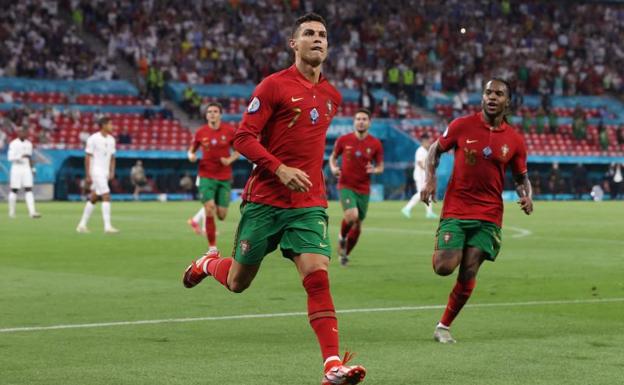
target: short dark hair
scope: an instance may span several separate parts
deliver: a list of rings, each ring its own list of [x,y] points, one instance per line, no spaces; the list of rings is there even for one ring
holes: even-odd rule
[[[426,140],[430,139],[430,135],[427,133],[423,133],[419,138],[422,142],[422,140]]]
[[[369,119],[372,117],[372,114],[370,110],[366,108],[360,108],[355,112],[354,116],[358,114],[359,113],[363,113],[367,115]]]
[[[219,108],[219,112],[222,113],[223,113],[223,106],[218,102],[211,102],[206,105],[205,113],[206,113],[209,107],[215,107]]]
[[[110,122],[112,120],[109,117],[105,116],[98,119],[97,124],[100,127],[104,126],[105,124]]]
[[[299,28],[303,23],[312,21],[319,22],[324,26],[327,27],[327,26],[326,22],[324,18],[318,14],[314,13],[308,13],[298,18],[294,23],[292,33],[293,38],[296,34]]]

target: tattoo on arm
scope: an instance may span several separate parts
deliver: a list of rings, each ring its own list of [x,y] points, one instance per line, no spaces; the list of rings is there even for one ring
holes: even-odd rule
[[[524,174],[514,175],[514,182],[516,186],[516,191],[519,197],[527,197],[532,198],[532,187],[527,173],[522,173]]]
[[[425,167],[426,174],[428,179],[432,177],[434,178],[436,174],[436,170],[439,164],[440,157],[443,152],[439,147],[439,143],[437,140],[430,146],[425,162]]]

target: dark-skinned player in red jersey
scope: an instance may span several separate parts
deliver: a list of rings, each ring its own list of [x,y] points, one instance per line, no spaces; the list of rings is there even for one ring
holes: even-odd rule
[[[441,154],[450,150],[454,150],[454,164],[452,176],[445,195],[441,220],[436,234],[435,249],[433,256],[433,268],[438,275],[445,276],[452,274],[459,265],[459,271],[456,283],[449,297],[448,304],[434,332],[434,339],[441,343],[456,343],[450,333],[450,326],[470,296],[476,284],[476,277],[481,264],[486,260],[494,261],[500,249],[503,208],[502,194],[506,167],[511,167],[521,210],[528,215],[533,211],[532,190],[527,171],[527,151],[522,136],[504,119],[511,100],[509,85],[503,80],[494,78],[486,83],[482,97],[482,111],[454,120],[440,138],[430,147],[426,161],[427,179],[420,199],[427,204],[436,197],[436,170]]]
[[[344,213],[339,235],[338,250],[341,265],[346,266],[349,261],[348,256],[358,241],[361,231],[362,223],[366,216],[369,201],[371,174],[381,174],[384,168],[383,159],[383,149],[381,141],[369,134],[371,119],[371,112],[366,109],[359,109],[354,116],[354,132],[342,136],[337,139],[329,161],[331,172],[339,178],[338,186],[340,193],[340,198]],[[342,164],[340,169],[337,163],[337,157],[342,157]]]
[[[357,384],[364,379],[366,372],[362,365],[346,366],[351,356],[346,354],[342,361],[339,356],[338,324],[331,294],[327,270],[331,253],[327,231],[328,217],[326,213],[327,203],[322,169],[327,130],[342,100],[341,94],[321,75],[322,64],[327,57],[328,47],[326,24],[322,17],[315,14],[308,14],[296,20],[289,46],[295,52],[295,64],[289,68],[271,75],[263,80],[254,90],[251,101],[235,134],[234,148],[257,165],[245,186],[240,218],[232,258],[222,258],[218,252],[210,252],[192,263],[184,273],[183,282],[186,287],[193,287],[209,275],[232,292],[240,293],[250,286],[260,267],[263,258],[279,246],[283,256],[292,260],[297,268],[307,295],[309,322],[317,337],[324,362],[322,385]]]

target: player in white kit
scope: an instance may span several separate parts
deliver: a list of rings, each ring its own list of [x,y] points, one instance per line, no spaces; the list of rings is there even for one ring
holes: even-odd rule
[[[104,224],[104,231],[107,233],[116,233],[120,231],[111,225],[111,199],[108,181],[114,178],[115,172],[115,140],[112,135],[113,131],[113,126],[109,118],[105,117],[98,121],[100,131],[90,136],[86,142],[85,169],[85,178],[87,186],[90,186],[91,191],[80,222],[75,230],[80,233],[88,233],[87,223],[95,207],[96,202],[100,199],[102,200],[102,213]]]
[[[9,217],[15,218],[16,214],[16,209],[17,195],[20,189],[25,189],[25,199],[29,214],[31,218],[41,218],[40,214],[36,212],[35,207],[34,195],[32,191],[33,185],[33,145],[28,139],[28,129],[22,128],[18,133],[18,137],[10,142],[8,152],[8,159],[11,163],[10,178],[10,191],[8,197]]]
[[[425,185],[425,178],[426,174],[425,169],[425,162],[431,141],[428,134],[423,134],[420,138],[420,142],[421,146],[416,150],[415,157],[414,172],[413,176],[416,186],[416,192],[407,204],[401,210],[402,214],[407,218],[411,218],[411,210],[420,200],[420,193]],[[432,219],[438,217],[433,211],[432,202],[428,205],[426,205],[426,218]]]

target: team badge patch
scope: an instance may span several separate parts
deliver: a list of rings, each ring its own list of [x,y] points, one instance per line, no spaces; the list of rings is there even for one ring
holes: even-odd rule
[[[445,234],[444,232],[443,239],[444,243],[447,244],[451,241],[452,237],[452,234],[448,232],[446,232]]]
[[[250,243],[246,240],[241,240],[240,242],[240,246],[241,254],[244,255],[248,253],[251,247]]]
[[[355,156],[359,158],[360,156],[361,158],[362,153],[358,150],[355,152]]]
[[[210,142],[212,145],[216,145],[217,144],[217,140],[213,138],[213,140],[212,138]]]
[[[486,159],[490,157],[492,154],[492,149],[488,146],[486,146],[483,150],[483,154]]]
[[[254,113],[259,110],[260,106],[260,100],[257,98],[259,97],[254,97],[251,101],[247,109],[247,112],[250,113]]]
[[[319,117],[319,113],[317,109],[315,108],[313,108],[310,112],[310,116],[312,124],[315,124]]]

